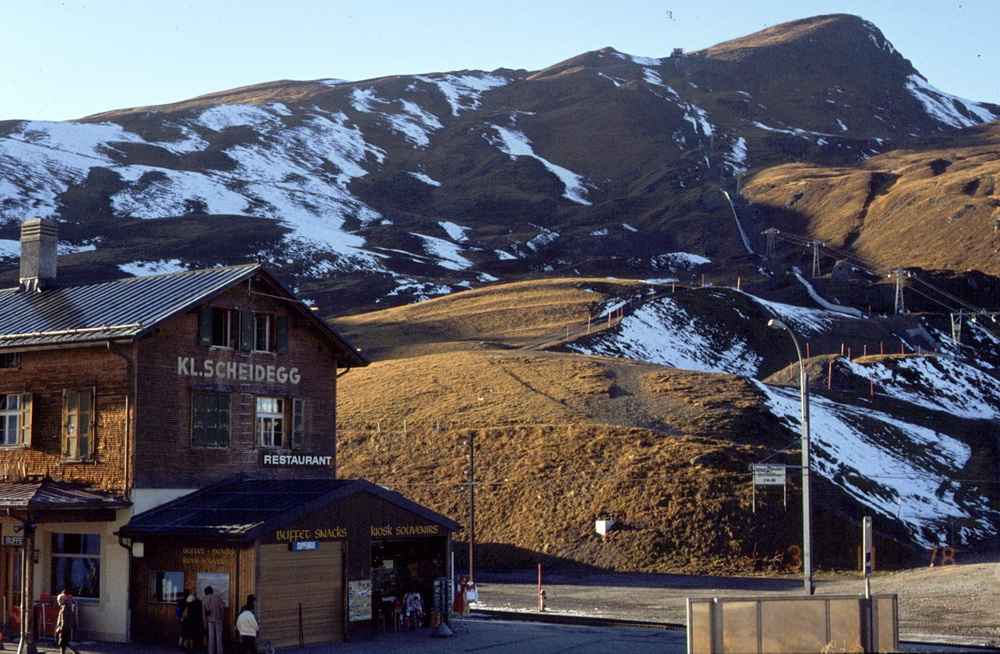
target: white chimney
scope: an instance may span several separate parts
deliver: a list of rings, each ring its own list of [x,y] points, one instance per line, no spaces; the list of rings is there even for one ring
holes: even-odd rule
[[[58,229],[56,220],[42,218],[33,218],[22,223],[21,233],[20,284],[22,290],[33,291],[40,291],[56,281]]]

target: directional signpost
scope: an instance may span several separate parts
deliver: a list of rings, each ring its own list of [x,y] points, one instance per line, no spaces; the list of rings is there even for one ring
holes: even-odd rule
[[[753,509],[755,512],[756,500],[756,486],[782,486],[785,490],[784,501],[787,506],[786,466],[778,464],[752,464],[754,484],[753,501]]]

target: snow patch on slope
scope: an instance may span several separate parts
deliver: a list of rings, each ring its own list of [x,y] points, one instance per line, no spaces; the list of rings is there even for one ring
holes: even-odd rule
[[[490,90],[502,87],[510,83],[508,79],[493,74],[468,74],[464,75],[444,74],[435,76],[415,76],[416,79],[435,85],[445,97],[451,108],[453,116],[459,116],[462,110],[475,109],[479,107],[482,94]]]
[[[836,404],[824,398],[813,396],[810,401],[810,431],[814,471],[841,488],[858,501],[890,519],[899,518],[916,542],[935,547],[951,543],[950,522],[953,517],[965,518],[976,525],[965,533],[963,540],[985,538],[996,533],[995,514],[981,497],[973,499],[970,493],[958,499],[959,488],[954,484],[942,484],[942,478],[957,475],[971,456],[971,449],[960,441],[926,428],[902,422],[877,411]],[[763,391],[770,411],[785,421],[795,433],[800,429],[801,398],[798,389],[774,387],[755,382]]]
[[[379,98],[373,89],[353,88],[351,92],[352,107],[359,112],[375,114],[381,116],[391,129],[401,134],[417,147],[427,147],[430,143],[430,134],[444,127],[437,117],[410,101],[402,99],[390,100]],[[392,111],[398,104],[398,111]]]
[[[642,306],[623,318],[615,333],[596,337],[587,346],[576,343],[568,345],[568,349],[586,354],[625,357],[683,369],[746,375],[752,376],[758,371],[761,360],[744,339],[705,322],[697,316],[689,314],[680,304],[669,298],[660,298]]]
[[[1000,381],[973,367],[956,360],[948,360],[937,357],[909,357],[895,360],[890,363],[860,363],[846,359],[841,360],[853,373],[862,378],[872,378],[879,393],[928,409],[940,411],[962,418],[994,420],[1000,418]]]
[[[450,270],[464,270],[472,267],[472,262],[461,255],[461,248],[456,244],[443,239],[427,235],[416,233],[411,234],[422,239],[425,251],[437,260],[438,265]]]
[[[173,259],[169,260],[149,261],[138,261],[127,264],[122,264],[117,267],[124,273],[138,277],[183,272],[189,270],[179,259]]]
[[[951,127],[960,128],[969,127],[982,123],[996,120],[1000,115],[987,108],[983,104],[963,99],[943,92],[930,85],[925,79],[916,74],[911,74],[906,83],[906,87],[915,98],[920,101],[929,116]]]
[[[531,141],[521,132],[493,124],[492,128],[498,134],[499,140],[494,142],[501,151],[507,154],[513,159],[523,156],[533,158],[542,163],[545,168],[558,177],[565,187],[563,197],[580,204],[587,205],[591,204],[586,198],[587,189],[583,177],[567,169],[552,163],[533,152]]]

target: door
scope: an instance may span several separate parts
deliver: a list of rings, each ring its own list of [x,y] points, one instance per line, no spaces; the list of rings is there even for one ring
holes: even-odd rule
[[[261,545],[259,552],[259,578],[256,592],[260,625],[259,643],[270,640],[276,648],[296,647],[344,641],[344,619],[343,542],[320,542],[318,549],[307,551],[291,551],[287,544]]]

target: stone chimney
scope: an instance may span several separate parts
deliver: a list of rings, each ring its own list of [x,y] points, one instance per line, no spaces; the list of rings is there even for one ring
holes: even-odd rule
[[[27,291],[41,291],[56,281],[58,229],[56,220],[41,218],[33,218],[22,223],[21,230],[20,287]]]

